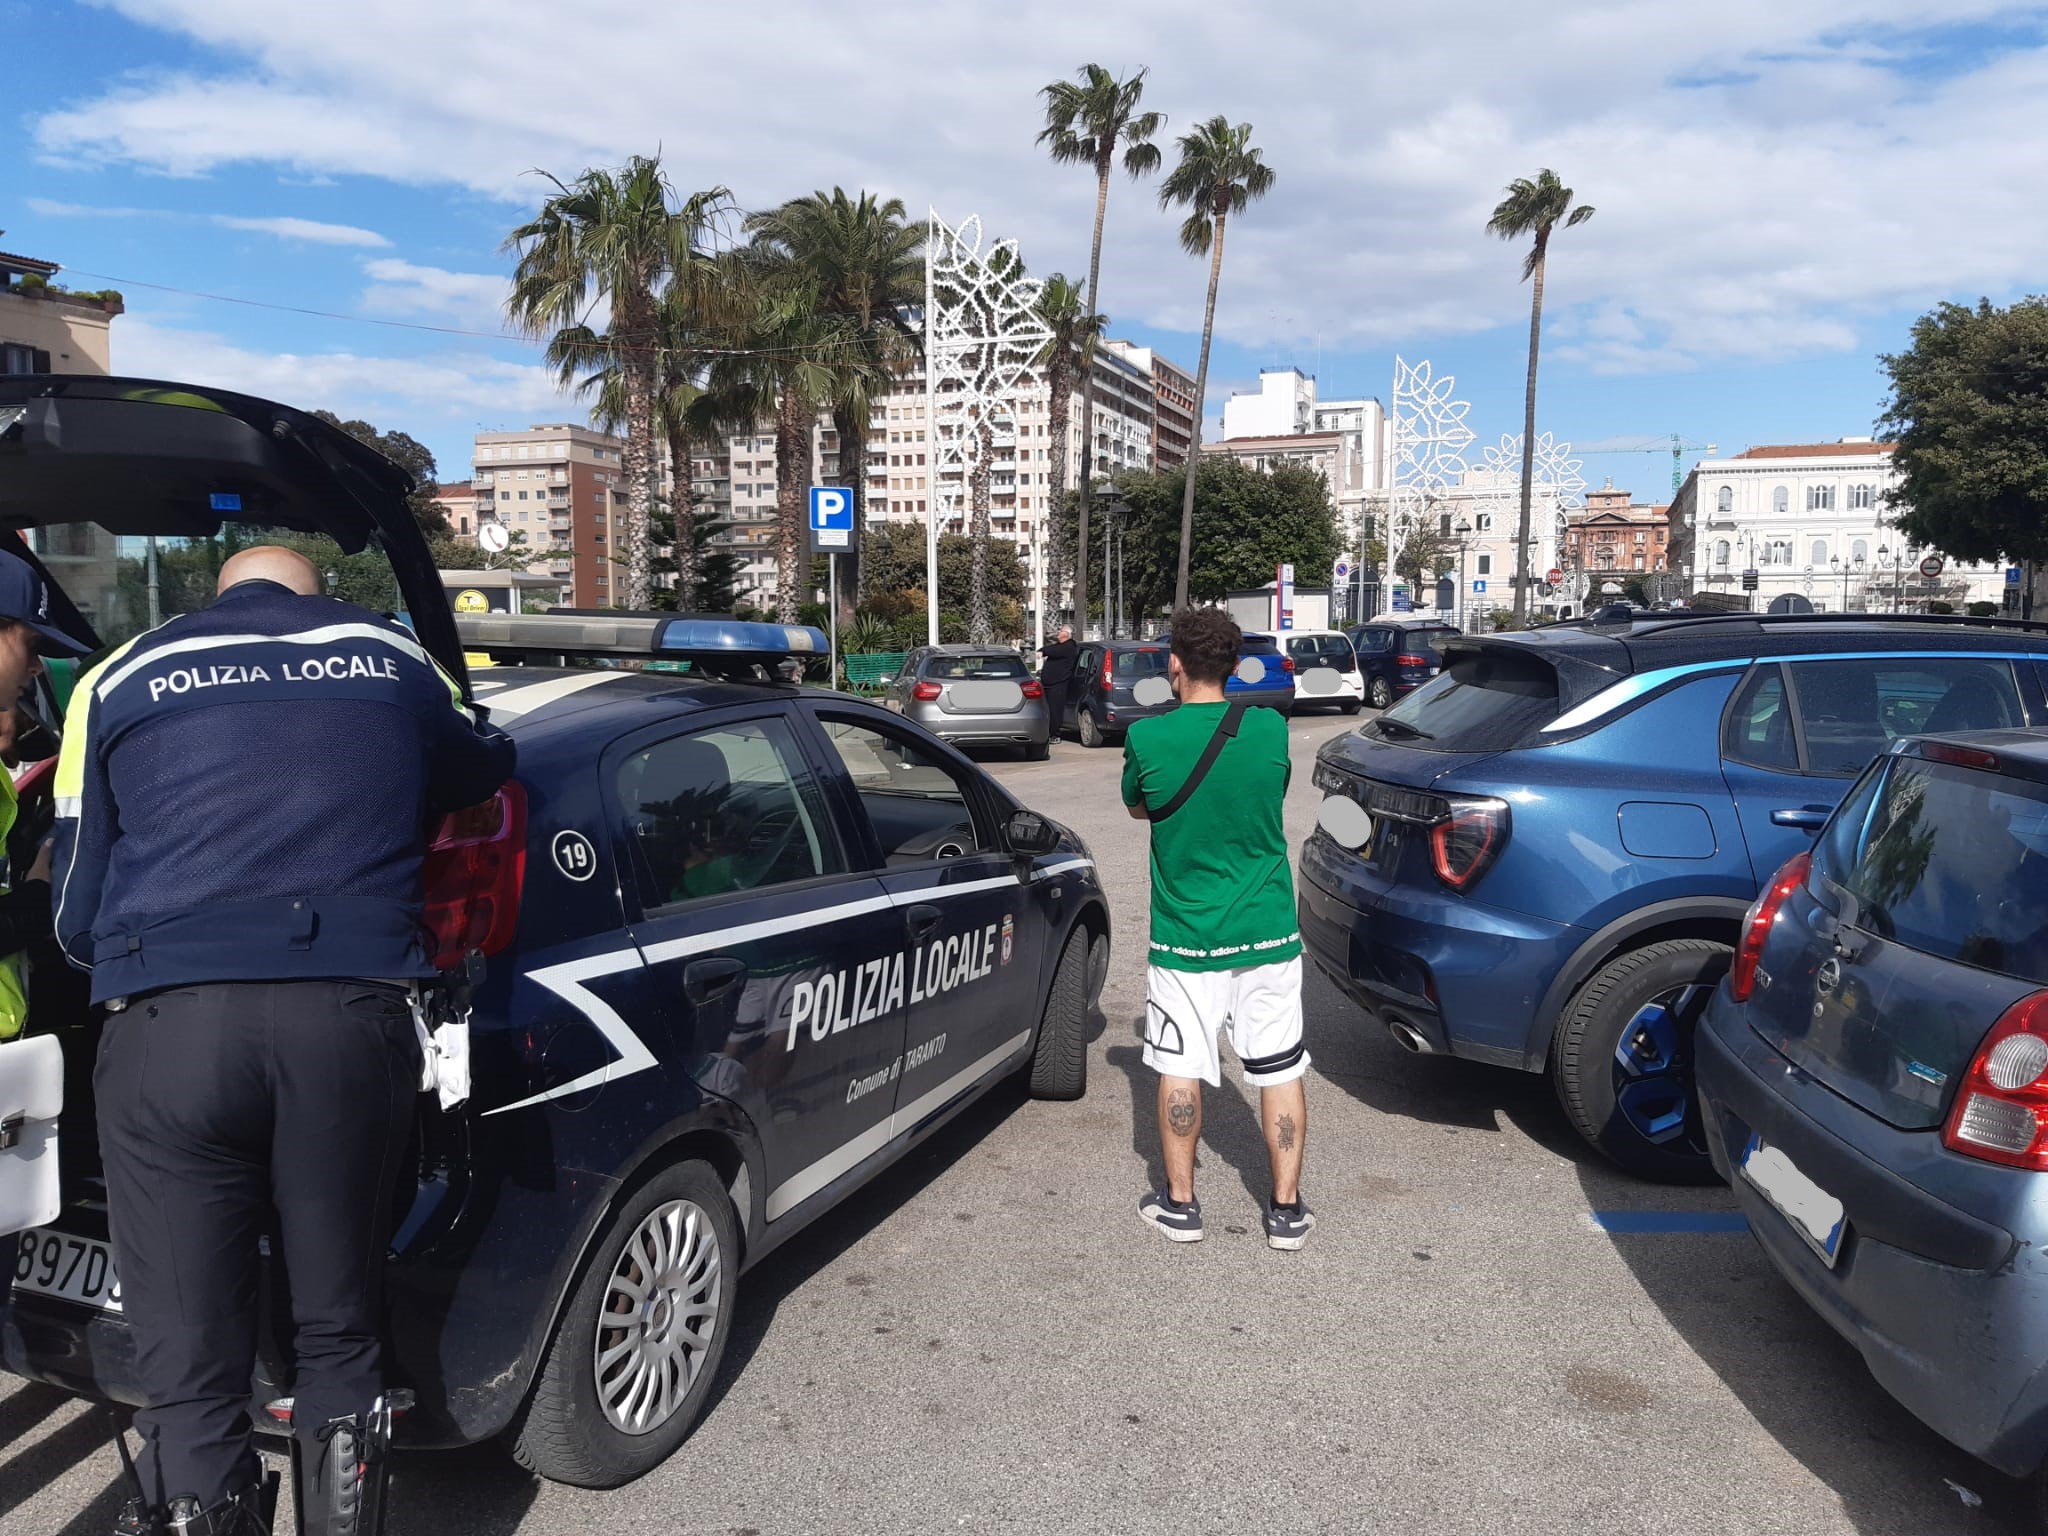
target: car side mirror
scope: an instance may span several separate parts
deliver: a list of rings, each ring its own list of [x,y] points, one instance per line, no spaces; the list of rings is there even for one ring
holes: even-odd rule
[[[1059,846],[1061,830],[1044,816],[1030,810],[1019,810],[1012,814],[1005,827],[1005,837],[1011,851],[1020,856],[1037,856],[1052,852]]]

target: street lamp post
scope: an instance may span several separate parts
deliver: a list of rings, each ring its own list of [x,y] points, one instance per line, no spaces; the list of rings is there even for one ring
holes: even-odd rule
[[[1880,592],[1883,587],[1892,567],[1892,555],[1888,545],[1880,544],[1877,551],[1877,562],[1880,575]],[[1896,612],[1896,605],[1891,611]]]
[[[1850,577],[1852,573],[1861,574],[1866,563],[1863,557],[1859,556],[1848,562],[1843,561],[1840,556],[1831,556],[1829,562],[1831,570],[1839,573],[1842,580],[1842,612],[1848,612],[1848,598]]]
[[[1467,539],[1473,530],[1470,521],[1461,515],[1452,529],[1457,540],[1459,561],[1458,590],[1454,606],[1459,628],[1470,632],[1472,627],[1469,622],[1469,600],[1466,594],[1466,579],[1465,562]]]

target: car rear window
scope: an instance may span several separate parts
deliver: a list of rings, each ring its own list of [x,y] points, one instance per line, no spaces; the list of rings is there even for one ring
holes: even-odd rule
[[[1856,905],[1844,916],[1855,926],[1924,953],[2040,982],[2048,982],[2048,786],[1958,765],[1900,756],[1874,772],[1865,787],[1852,795],[1835,818],[1818,856],[1822,874],[1845,890]]]
[[[982,680],[1022,679],[1029,675],[1021,659],[1013,655],[987,655],[983,656],[937,656],[927,663],[925,674],[928,678],[943,680]]]
[[[1542,657],[1517,648],[1487,646],[1452,654],[1436,678],[1363,728],[1385,741],[1445,752],[1501,751],[1524,745],[1533,732],[1560,714],[1557,676],[1554,667]]]
[[[1114,653],[1113,676],[1121,678],[1141,678],[1147,676],[1165,674],[1168,668],[1168,649],[1161,648],[1124,651]]]
[[[1278,644],[1272,636],[1263,634],[1248,634],[1243,637],[1241,655],[1268,655],[1277,654],[1279,650]]]
[[[1379,654],[1393,649],[1393,633],[1385,629],[1362,629],[1351,634],[1350,638],[1355,650],[1362,654],[1366,653]]]
[[[39,527],[29,531],[30,544],[39,559],[107,646],[119,644],[174,616],[210,607],[221,563],[238,550],[261,544],[281,545],[307,555],[322,572],[327,593],[389,616],[405,608],[394,569],[376,544],[349,555],[327,536],[244,524],[225,524],[211,537],[117,536],[88,521]]]
[[[1289,653],[1299,661],[1312,663],[1319,661],[1342,667],[1348,667],[1352,660],[1351,646],[1343,637],[1334,635],[1290,637],[1287,643]]]

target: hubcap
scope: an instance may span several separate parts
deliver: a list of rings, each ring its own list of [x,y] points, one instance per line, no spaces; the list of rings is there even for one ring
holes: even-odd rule
[[[1635,1132],[1654,1145],[1700,1154],[1705,1150],[1692,1109],[1693,1032],[1712,994],[1711,986],[1688,984],[1662,992],[1641,1007],[1623,1030],[1615,1052],[1614,1083],[1617,1109]]]
[[[723,1278],[717,1235],[707,1212],[689,1200],[674,1200],[658,1207],[642,1218],[624,1247],[609,1278],[594,1346],[594,1370],[598,1399],[610,1424],[629,1435],[644,1435],[661,1427],[676,1413],[701,1373],[714,1339]]]

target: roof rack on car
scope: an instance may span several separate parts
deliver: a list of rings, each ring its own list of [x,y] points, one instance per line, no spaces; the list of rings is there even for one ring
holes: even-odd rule
[[[1749,623],[1769,627],[1848,622],[1948,626],[1985,626],[2048,633],[2048,622],[2004,617],[2000,615],[1978,616],[1963,614],[1817,612],[1805,613],[1706,612],[1681,611],[1639,612],[1635,620],[1639,630],[1648,627]]]
[[[457,632],[466,651],[486,654],[495,661],[559,664],[574,659],[602,659],[637,662],[644,668],[687,671],[691,675],[730,681],[781,681],[806,658],[827,653],[827,637],[815,627],[747,621],[728,616],[621,610],[557,608],[543,615],[456,614]]]

